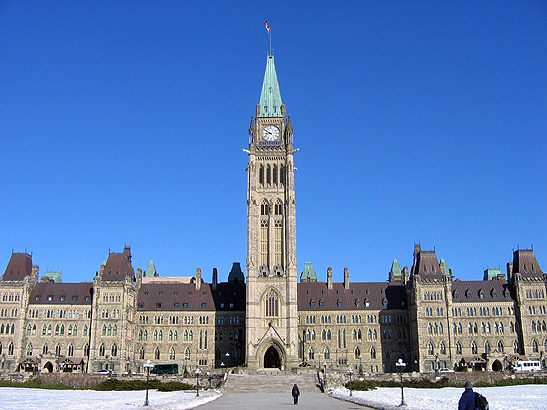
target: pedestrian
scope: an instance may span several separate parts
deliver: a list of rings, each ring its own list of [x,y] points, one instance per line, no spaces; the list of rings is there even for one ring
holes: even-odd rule
[[[458,410],[475,410],[475,394],[473,391],[473,383],[467,380],[464,385],[465,389],[459,401]]]
[[[296,405],[298,404],[298,400],[300,393],[299,389],[296,383],[295,383],[292,389],[292,395],[294,400],[294,404]]]

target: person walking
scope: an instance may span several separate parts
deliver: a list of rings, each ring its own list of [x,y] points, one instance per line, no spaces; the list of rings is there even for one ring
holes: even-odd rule
[[[298,400],[300,393],[299,389],[296,383],[295,383],[292,389],[292,395],[294,400],[294,404],[296,405],[298,404]]]
[[[459,401],[458,410],[475,410],[475,394],[473,391],[473,383],[467,380],[464,386],[465,389]]]

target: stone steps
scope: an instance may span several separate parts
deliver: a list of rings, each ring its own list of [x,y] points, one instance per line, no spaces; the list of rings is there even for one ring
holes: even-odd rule
[[[230,374],[225,385],[225,393],[285,393],[290,394],[293,384],[297,384],[301,393],[320,392],[316,385],[317,381],[317,377],[315,373],[297,374],[286,372],[270,372],[266,371],[253,374]]]

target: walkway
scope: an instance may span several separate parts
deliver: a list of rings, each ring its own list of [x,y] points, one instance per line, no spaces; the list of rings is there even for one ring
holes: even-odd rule
[[[221,410],[228,409],[247,410],[266,409],[270,410],[281,409],[290,409],[292,405],[299,410],[305,409],[314,410],[320,409],[339,410],[372,410],[370,408],[332,398],[325,394],[317,393],[305,393],[300,396],[299,405],[294,406],[290,390],[285,393],[227,393],[218,399],[197,408],[199,410]]]

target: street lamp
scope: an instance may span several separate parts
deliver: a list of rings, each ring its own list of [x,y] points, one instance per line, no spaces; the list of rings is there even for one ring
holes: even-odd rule
[[[406,362],[405,364],[401,358],[397,361],[396,365],[398,369],[400,377],[401,391],[401,402],[400,406],[406,406],[405,401],[404,403],[403,383],[403,378],[402,374],[406,366]]]
[[[362,356],[361,353],[358,357],[360,365],[359,363],[359,373],[361,376],[363,372],[362,369]]]
[[[187,363],[189,359],[189,356],[187,355],[186,354],[184,358],[185,362],[184,376],[187,377],[188,374]]]
[[[348,371],[348,372],[350,379],[350,384],[349,382],[350,388],[350,396],[352,396],[352,376],[354,372],[353,373],[353,369],[350,368]]]
[[[147,372],[146,387],[146,396],[144,406],[149,406],[148,394],[149,386],[149,378],[150,368],[154,367],[153,366],[150,362],[150,360],[146,360],[148,361],[143,365],[144,369],[145,367]]]
[[[228,368],[229,357],[230,359],[230,354],[228,352],[225,354],[226,360],[226,365]]]
[[[199,377],[201,373],[199,369],[196,369],[195,373],[196,375],[196,397],[199,397]]]
[[[222,363],[221,361],[220,366],[221,367],[223,376],[224,376],[224,369],[225,365],[223,361]]]

